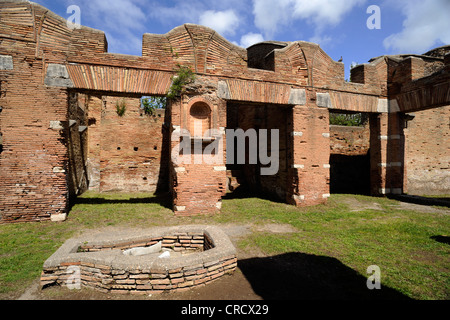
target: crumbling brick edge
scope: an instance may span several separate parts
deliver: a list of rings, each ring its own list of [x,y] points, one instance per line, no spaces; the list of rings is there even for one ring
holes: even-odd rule
[[[237,255],[236,250],[228,237],[220,228],[213,226],[195,226],[160,227],[144,230],[131,230],[120,232],[101,233],[91,236],[67,240],[44,264],[40,280],[41,289],[54,285],[58,285],[71,289],[85,287],[94,289],[106,293],[131,294],[145,295],[166,292],[179,292],[186,291],[192,288],[206,285],[218,279],[227,274],[231,274],[237,269]],[[137,247],[159,240],[163,242],[163,246],[184,247],[179,250],[193,250],[199,241],[202,235],[205,241],[212,244],[212,249],[180,257],[166,259],[144,256],[127,256],[122,253],[123,248]],[[79,252],[82,247],[84,252]]]

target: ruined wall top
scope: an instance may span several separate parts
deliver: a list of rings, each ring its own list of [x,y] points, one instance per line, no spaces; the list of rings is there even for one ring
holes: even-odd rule
[[[388,82],[405,83],[437,72],[445,67],[448,59],[441,56],[449,51],[448,46],[436,49],[422,56],[412,55],[385,56],[376,58],[353,69],[351,82],[345,81],[344,64],[331,59],[318,44],[303,41],[281,42],[274,41],[257,44],[247,49],[234,45],[210,28],[193,24],[187,24],[177,27],[165,34],[143,34],[142,56],[108,53],[108,43],[104,32],[87,27],[69,28],[66,20],[38,4],[20,0],[0,0],[0,55],[5,57],[24,56],[27,62],[41,61],[45,71],[51,65],[61,65],[59,74],[67,74],[62,81],[42,77],[49,83],[58,83],[75,88],[108,91],[163,95],[167,93],[174,71],[180,66],[189,67],[200,75],[228,81],[228,87],[235,85],[239,87],[247,82],[259,83],[248,88],[264,89],[264,86],[277,86],[295,88],[310,88],[319,92],[335,92],[334,103],[328,104],[337,109],[362,109],[371,112],[377,110],[375,98],[387,99],[390,95],[399,93],[388,86]],[[365,99],[355,100],[357,96],[365,95],[372,100],[371,107],[364,107]],[[246,93],[238,95],[239,90],[235,90],[234,98],[241,99]],[[279,89],[273,87],[274,94]],[[28,51],[23,50],[25,43]]]
[[[245,49],[232,44],[212,29],[194,24],[186,24],[175,28],[164,35],[144,33],[142,56],[136,56],[108,53],[108,43],[104,32],[83,26],[72,30],[67,25],[67,21],[40,5],[29,1],[13,0],[0,0],[0,38],[7,42],[2,46],[0,54],[9,55],[19,54],[20,46],[13,43],[17,41],[26,41],[35,47],[34,59],[43,60],[47,63],[78,64],[173,72],[177,65],[189,66],[197,73],[207,75],[286,84],[294,86],[310,86],[357,92],[363,91],[375,95],[380,94],[373,82],[362,87],[349,84],[344,81],[344,65],[331,59],[317,44],[301,41],[287,42],[282,45],[277,44],[273,49],[269,51],[271,64],[270,70],[253,68],[248,54],[253,48]]]

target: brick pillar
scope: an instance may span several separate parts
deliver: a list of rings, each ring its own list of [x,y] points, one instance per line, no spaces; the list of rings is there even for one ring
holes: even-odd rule
[[[370,114],[370,166],[371,170],[370,174],[371,184],[371,194],[375,196],[380,196],[391,192],[387,190],[386,183],[387,166],[388,164],[387,155],[388,133],[388,116],[385,112],[380,114]]]
[[[292,163],[289,176],[290,186],[288,186],[287,201],[298,206],[302,206],[315,205],[325,203],[329,196],[330,168],[329,160],[330,158],[330,142],[329,119],[329,113],[328,109],[317,108],[305,106],[297,106],[293,108],[293,122],[291,135],[292,139]]]
[[[403,130],[403,118],[401,113],[390,113],[388,118],[389,118],[388,136],[387,157],[389,165],[388,164],[387,184],[391,194],[401,194],[405,193],[404,184],[405,156],[405,138]]]
[[[371,146],[370,150],[371,160],[371,195],[380,196],[390,194],[401,194],[404,192],[403,188],[404,180],[404,148],[405,146],[401,115],[398,113],[383,113],[371,115],[370,122],[370,127],[371,137],[370,142]]]
[[[171,107],[173,132],[172,133],[171,151],[172,155],[171,164],[171,176],[174,211],[176,215],[186,216],[202,214],[212,214],[220,211],[222,203],[221,199],[226,193],[227,182],[226,159],[226,139],[225,135],[226,117],[226,105],[224,101],[198,97],[190,98],[185,96],[182,101],[175,101]],[[207,105],[210,109],[211,115],[210,121],[204,123],[210,123],[212,129],[216,129],[219,134],[211,141],[204,137],[203,141],[199,136],[194,139],[194,134],[189,129],[200,127],[200,123],[192,125],[196,120],[192,118],[191,108],[199,103]],[[218,154],[222,161],[218,163],[207,163],[203,155],[208,153],[206,148],[213,148],[213,143],[217,143],[224,152]],[[185,153],[183,158],[175,161],[173,157],[177,148],[183,148],[182,141],[190,144],[191,150],[190,155]],[[222,139],[222,143],[218,143],[218,139]],[[191,137],[186,137],[187,133]]]

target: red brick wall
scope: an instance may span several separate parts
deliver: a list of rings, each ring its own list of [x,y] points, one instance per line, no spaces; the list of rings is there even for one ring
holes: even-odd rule
[[[139,97],[110,96],[92,96],[86,95],[89,122],[88,137],[88,143],[89,147],[88,154],[90,189],[100,191],[153,192],[167,180],[168,160],[163,154],[163,138],[164,110],[157,110],[154,115],[146,115],[140,107],[141,102]],[[126,108],[125,114],[121,117],[117,114],[116,103],[125,102]]]
[[[36,51],[32,48],[28,48],[18,41],[12,40],[2,40],[2,51],[8,47],[8,52],[13,58],[14,70],[10,71],[6,81],[2,84],[2,88],[6,93],[2,99],[3,110],[0,114],[1,131],[3,135],[3,151],[0,156],[0,202],[1,222],[15,222],[49,220],[52,215],[58,215],[66,213],[68,194],[68,189],[66,177],[68,153],[66,145],[67,121],[67,89],[47,88],[43,83],[43,66],[41,61],[33,59]],[[50,129],[50,121],[61,121],[65,129]]]
[[[408,123],[408,128],[405,129],[406,141],[405,157],[406,165],[407,193],[421,195],[432,194],[449,194],[450,188],[450,106],[440,108],[412,113],[416,118]]]
[[[67,210],[69,197],[84,189],[82,178],[87,173],[90,188],[98,190],[133,190],[152,191],[161,182],[165,181],[168,163],[162,158],[174,145],[168,139],[172,127],[189,128],[189,102],[199,97],[209,100],[212,111],[211,125],[217,129],[227,127],[227,101],[217,97],[218,81],[222,80],[228,87],[229,100],[285,105],[289,103],[291,89],[305,88],[307,95],[306,106],[296,106],[287,116],[286,142],[288,172],[286,194],[288,201],[300,205],[310,205],[324,202],[329,192],[330,133],[327,108],[317,108],[316,93],[330,93],[331,108],[374,113],[371,126],[372,188],[375,194],[384,189],[400,189],[403,178],[402,164],[390,169],[388,165],[403,163],[403,139],[388,139],[392,136],[402,136],[401,117],[396,115],[378,114],[379,98],[397,99],[401,110],[416,111],[448,104],[448,70],[430,78],[408,82],[438,69],[442,61],[425,62],[417,58],[406,59],[383,57],[366,66],[356,83],[344,82],[344,64],[333,61],[318,45],[300,41],[289,43],[285,48],[274,51],[274,71],[249,69],[247,51],[232,44],[209,28],[188,24],[176,28],[164,35],[144,35],[142,57],[107,53],[107,44],[104,32],[84,27],[72,31],[67,28],[66,21],[39,5],[29,2],[0,2],[0,55],[13,57],[14,70],[0,70],[1,94],[0,132],[3,136],[3,151],[0,155],[0,222],[31,221],[63,218]],[[226,186],[226,171],[209,166],[192,166],[181,172],[170,171],[175,207],[184,208],[185,213],[193,212],[208,213],[216,210]],[[138,98],[142,95],[164,95],[170,86],[171,78],[178,64],[191,67],[198,75],[197,81],[189,87],[181,100],[174,101],[166,116],[154,119],[140,115]],[[51,63],[66,67],[73,85],[69,92],[79,92],[78,105],[85,113],[78,111],[65,87],[46,86],[44,82]],[[115,112],[115,103],[123,97],[129,107],[122,119]],[[71,120],[77,120],[76,126],[87,124],[87,137],[77,136],[76,127],[69,127]],[[161,134],[161,128],[168,128],[167,135]]]
[[[293,147],[292,167],[290,170],[290,178],[289,193],[287,194],[288,202],[301,206],[313,205],[325,203],[329,194],[330,170],[329,164],[330,156],[330,143],[329,112],[327,109],[317,108],[307,106],[303,107],[297,106],[293,110],[293,135],[292,139]]]
[[[212,165],[203,163],[196,165],[195,158],[195,152],[192,148],[191,155],[185,154],[191,159],[191,163],[172,164],[171,169],[171,185],[173,197],[174,210],[177,215],[208,214],[214,213],[219,211],[221,207],[221,198],[225,195],[227,186],[226,163],[226,136],[222,134],[223,144],[223,148],[222,163]],[[204,95],[198,96],[183,95],[181,99],[173,100],[169,110],[171,115],[172,124],[177,131],[184,129],[189,131],[190,125],[190,108],[198,102],[204,103],[208,105],[211,111],[211,129],[219,130],[226,128],[226,103],[214,94],[207,94],[207,87],[200,84],[199,91]],[[172,138],[171,145],[173,151],[182,140]],[[205,142],[204,147],[211,143]],[[206,85],[214,85],[214,83],[210,83]]]
[[[353,155],[365,155],[369,152],[370,146],[370,129],[369,125],[361,127],[339,126],[334,125],[330,125],[330,145],[332,154]]]

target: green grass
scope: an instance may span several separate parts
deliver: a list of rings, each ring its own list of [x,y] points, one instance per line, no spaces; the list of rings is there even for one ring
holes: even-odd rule
[[[328,205],[305,209],[301,215],[293,215],[288,211],[300,209],[286,209],[286,215],[277,216],[277,221],[290,224],[299,229],[298,233],[281,236],[277,235],[259,234],[252,235],[241,244],[243,248],[247,246],[257,246],[268,254],[279,254],[287,252],[296,252],[333,257],[365,276],[367,267],[373,264],[380,266],[383,277],[383,284],[395,289],[412,298],[419,299],[446,299],[450,298],[449,255],[449,245],[435,241],[431,237],[439,235],[450,235],[450,216],[436,213],[432,214],[396,209],[396,201],[385,199],[376,199],[368,197],[354,196],[361,202],[377,202],[384,210],[364,210],[357,212],[352,212],[339,201],[349,196],[338,195],[333,197]],[[266,215],[270,215],[270,206],[267,206]]]
[[[348,195],[333,195],[327,204],[306,208],[300,208],[256,198],[224,200],[222,214],[213,216],[187,218],[175,217],[170,209],[170,198],[162,196],[158,197],[146,194],[101,194],[89,192],[82,196],[72,209],[67,221],[62,223],[41,223],[0,225],[0,299],[17,298],[31,282],[39,277],[44,261],[53,254],[64,241],[88,229],[96,229],[108,227],[150,227],[160,225],[228,223],[243,224],[265,224],[270,223],[289,224],[296,228],[298,232],[286,234],[254,233],[243,238],[238,245],[241,250],[257,249],[269,255],[297,252],[335,258],[365,276],[367,267],[374,264],[380,267],[382,274],[382,284],[392,288],[414,299],[449,299],[450,287],[449,267],[450,263],[449,244],[436,241],[433,236],[450,236],[450,219],[448,208],[442,208],[441,212],[427,213],[402,209],[396,200]],[[348,204],[350,200],[358,204],[359,211],[352,211]],[[374,203],[382,210],[370,209]]]

